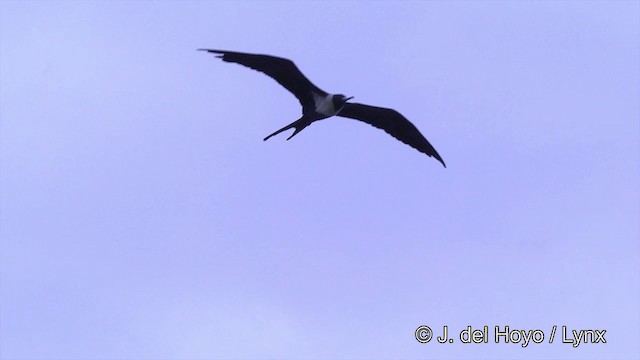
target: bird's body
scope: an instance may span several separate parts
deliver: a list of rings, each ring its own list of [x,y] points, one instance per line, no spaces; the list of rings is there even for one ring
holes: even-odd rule
[[[318,94],[314,94],[314,98],[315,112],[320,115],[325,115],[323,116],[330,117],[336,115],[342,107],[337,108],[334,99],[335,95],[329,94],[325,96]],[[339,99],[336,100],[339,102]]]
[[[272,78],[292,93],[299,101],[302,106],[302,117],[299,119],[266,137],[265,141],[271,137],[289,129],[296,128],[287,141],[313,122],[333,116],[346,117],[362,121],[385,131],[397,139],[429,156],[434,157],[446,167],[445,163],[437,152],[412,123],[395,110],[348,102],[353,97],[347,97],[341,94],[330,94],[320,89],[307,79],[291,60],[272,56],[208,49],[198,49],[215,54],[225,62],[234,62],[264,73]]]

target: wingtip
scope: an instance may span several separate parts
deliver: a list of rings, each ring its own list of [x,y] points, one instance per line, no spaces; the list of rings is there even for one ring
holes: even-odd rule
[[[214,56],[217,58],[223,59],[224,57],[224,52],[222,51],[212,49],[208,49],[200,48],[202,49],[197,49],[197,51],[204,51],[209,53],[216,54],[218,54]]]

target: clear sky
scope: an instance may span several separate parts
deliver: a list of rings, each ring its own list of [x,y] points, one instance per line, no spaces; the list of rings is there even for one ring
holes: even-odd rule
[[[638,359],[640,352],[640,3],[636,1],[374,2],[254,2],[4,1],[0,1],[0,358],[5,359],[60,359],[379,358]],[[270,54],[291,58],[316,85],[329,92],[355,96],[355,101],[397,109],[417,126],[443,157],[448,168],[368,125],[341,117],[315,123],[288,142],[285,133],[263,142],[265,136],[300,117],[300,105],[291,94],[264,75],[195,50],[202,47]],[[543,343],[493,343],[495,326],[543,332]],[[605,330],[606,343],[562,344],[561,326],[571,330]],[[418,343],[413,332],[425,324],[439,336],[447,325],[453,344]],[[489,326],[489,343],[462,344],[458,334],[468,326],[479,329]],[[548,342],[554,324],[559,328],[553,343]]]

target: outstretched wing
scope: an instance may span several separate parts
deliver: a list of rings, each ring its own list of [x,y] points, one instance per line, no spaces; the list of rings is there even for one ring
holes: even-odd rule
[[[392,136],[408,145],[429,156],[435,158],[442,163],[446,169],[446,166],[443,160],[432,145],[426,139],[412,123],[399,113],[392,109],[376,107],[357,103],[346,103],[342,109],[337,115],[338,116],[350,118],[362,121],[383,130]]]
[[[327,94],[312,83],[304,75],[291,60],[274,56],[208,49],[199,49],[197,50],[218,54],[217,57],[226,62],[231,62],[240,64],[263,73],[271,77],[288,90],[298,99],[303,107],[314,102],[312,91],[326,96]]]

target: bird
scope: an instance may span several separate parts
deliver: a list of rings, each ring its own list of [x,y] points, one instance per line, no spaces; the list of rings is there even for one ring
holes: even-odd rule
[[[264,141],[280,133],[293,128],[294,132],[286,139],[289,140],[299,133],[313,122],[335,116],[349,118],[361,121],[383,130],[398,140],[439,161],[446,168],[445,162],[435,149],[420,132],[415,125],[394,109],[349,102],[347,102],[355,97],[348,97],[342,94],[329,94],[312,83],[298,68],[293,61],[285,58],[268,55],[209,49],[196,49],[214,54],[224,62],[236,63],[263,73],[272,78],[294,95],[299,101],[302,107],[302,116],[297,120],[265,137]]]

